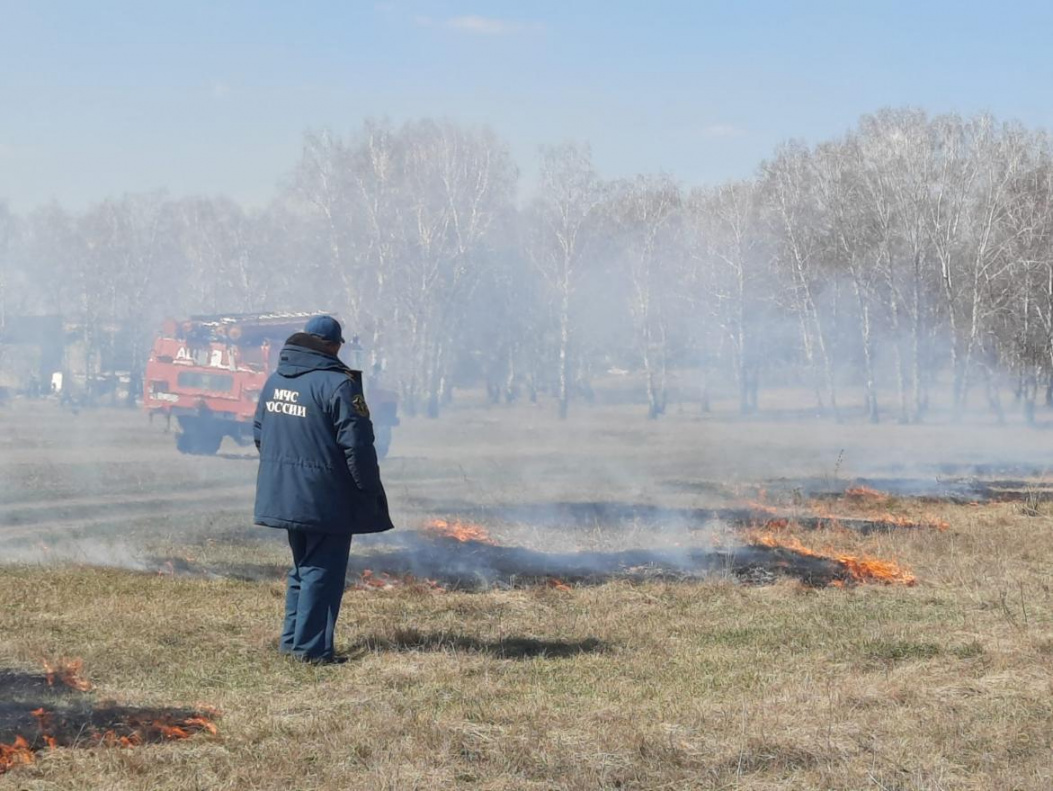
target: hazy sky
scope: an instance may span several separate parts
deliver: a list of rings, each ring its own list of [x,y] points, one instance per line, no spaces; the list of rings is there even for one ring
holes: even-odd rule
[[[0,0],[0,195],[21,211],[54,199],[75,208],[108,195],[165,187],[175,194],[223,192],[250,204],[264,203],[297,159],[303,129],[325,125],[346,132],[368,117],[444,116],[462,122],[489,124],[511,144],[529,185],[538,144],[573,139],[591,141],[598,166],[606,177],[666,169],[690,184],[748,175],[779,141],[795,136],[812,141],[841,133],[862,114],[887,105],[912,104],[936,112],[985,110],[1035,126],[1053,126],[1052,2],[841,0],[837,2],[601,0],[469,1],[199,2]]]

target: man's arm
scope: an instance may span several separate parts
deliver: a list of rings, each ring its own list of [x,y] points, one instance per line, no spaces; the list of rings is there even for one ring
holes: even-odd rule
[[[360,379],[350,377],[337,388],[331,405],[337,442],[344,453],[348,469],[358,489],[369,492],[375,492],[381,489],[380,473],[374,443],[373,427],[364,401]]]
[[[260,451],[262,427],[262,423],[264,412],[264,401],[263,392],[261,392],[258,400],[253,423],[253,432],[255,445],[258,451]]]

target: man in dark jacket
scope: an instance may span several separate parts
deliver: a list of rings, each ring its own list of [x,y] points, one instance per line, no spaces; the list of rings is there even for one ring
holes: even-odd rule
[[[330,316],[318,316],[307,322],[303,332],[292,335],[283,347],[276,372],[269,377],[259,399],[254,422],[254,437],[260,456],[254,516],[256,524],[287,530],[294,563],[288,577],[285,616],[279,651],[316,664],[334,661],[334,631],[344,588],[351,541],[354,534],[381,532],[392,528],[374,446],[373,428],[363,393],[361,372],[349,369],[337,358],[343,339],[340,324]]]

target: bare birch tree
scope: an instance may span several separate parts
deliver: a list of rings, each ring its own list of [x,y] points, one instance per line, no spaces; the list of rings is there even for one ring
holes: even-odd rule
[[[572,370],[573,317],[579,286],[589,264],[589,247],[592,236],[600,222],[600,210],[608,191],[593,167],[590,148],[583,145],[565,144],[560,146],[543,148],[541,152],[540,184],[532,212],[535,225],[531,257],[552,295],[557,326],[557,395],[560,419],[567,418]]]

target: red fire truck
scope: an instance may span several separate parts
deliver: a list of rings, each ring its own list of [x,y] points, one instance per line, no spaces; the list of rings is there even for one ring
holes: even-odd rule
[[[165,417],[168,425],[175,416],[180,430],[176,437],[176,447],[180,452],[199,455],[217,454],[224,437],[230,437],[241,446],[252,443],[252,425],[256,406],[265,381],[277,366],[280,349],[288,336],[300,330],[313,313],[263,313],[207,316],[195,316],[186,321],[166,320],[155,342],[145,369],[143,404],[148,413]],[[377,376],[365,373],[364,380],[375,432],[377,456],[384,459],[390,447],[392,428],[399,424],[396,393],[377,387]],[[346,346],[343,355],[351,368],[362,371],[364,354],[357,340]]]

